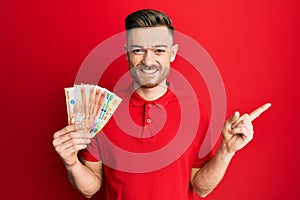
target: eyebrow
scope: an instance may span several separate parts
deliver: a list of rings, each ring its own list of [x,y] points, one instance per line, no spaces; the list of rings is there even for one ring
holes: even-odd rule
[[[165,48],[169,47],[166,45],[160,44],[162,45],[155,45],[151,47],[157,48],[162,47],[167,47]],[[130,45],[131,48],[137,47],[138,48],[145,48],[143,46],[139,45]]]

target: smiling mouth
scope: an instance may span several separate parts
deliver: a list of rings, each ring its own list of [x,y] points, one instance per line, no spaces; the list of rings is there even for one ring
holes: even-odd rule
[[[142,71],[144,73],[149,74],[153,74],[159,70],[157,69],[140,69],[140,71]]]

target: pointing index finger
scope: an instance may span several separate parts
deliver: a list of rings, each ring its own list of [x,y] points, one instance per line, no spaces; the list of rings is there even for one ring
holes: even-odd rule
[[[249,114],[250,120],[252,121],[258,117],[265,111],[269,108],[271,107],[271,103],[267,103],[262,106],[258,108]]]

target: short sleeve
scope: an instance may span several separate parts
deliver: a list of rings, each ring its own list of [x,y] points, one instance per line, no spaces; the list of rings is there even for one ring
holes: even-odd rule
[[[195,159],[193,164],[193,168],[201,168],[206,163],[210,160],[212,159],[216,152],[216,148],[215,150],[216,145],[212,144],[203,144],[204,141],[206,137],[209,137],[213,134],[209,133],[210,118],[210,114],[206,106],[200,102],[199,101],[200,111],[200,121],[198,129],[198,137],[202,139],[198,140],[198,153]],[[209,152],[203,157],[201,157],[198,155],[201,149],[202,145],[205,145],[204,148],[210,148]]]
[[[193,168],[200,168],[206,164],[204,163],[206,163],[213,158],[214,154],[215,154],[213,150],[212,151],[208,153],[205,157],[201,158],[198,157],[200,156],[197,156],[193,164]]]

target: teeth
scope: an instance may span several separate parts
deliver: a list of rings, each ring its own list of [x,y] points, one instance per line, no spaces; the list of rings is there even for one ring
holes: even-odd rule
[[[154,73],[158,70],[156,69],[149,70],[141,69],[142,72],[147,73],[149,74]]]

